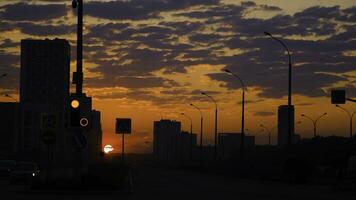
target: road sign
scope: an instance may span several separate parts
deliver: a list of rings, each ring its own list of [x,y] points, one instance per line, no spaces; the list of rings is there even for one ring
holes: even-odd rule
[[[41,113],[41,129],[50,129],[54,130],[56,127],[57,120],[57,116],[54,114],[45,113]]]
[[[56,139],[56,136],[54,131],[52,130],[48,130],[50,129],[46,130],[45,130],[42,135],[42,139],[45,144],[49,145],[55,143]]]
[[[345,104],[346,100],[346,97],[345,90],[332,90],[331,93],[331,103],[334,104]]]
[[[116,121],[116,133],[119,134],[130,134],[131,132],[131,119],[129,118],[117,118]]]

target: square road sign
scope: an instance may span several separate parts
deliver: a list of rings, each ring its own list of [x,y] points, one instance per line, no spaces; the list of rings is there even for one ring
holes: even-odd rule
[[[131,119],[129,118],[117,118],[116,121],[116,133],[119,134],[130,134],[131,132]]]
[[[345,104],[346,100],[345,90],[332,90],[331,93],[331,103],[334,104]]]

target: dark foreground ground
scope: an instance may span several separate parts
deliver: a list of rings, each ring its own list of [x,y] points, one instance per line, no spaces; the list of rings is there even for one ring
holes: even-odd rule
[[[344,200],[356,198],[356,192],[350,191],[342,191],[339,187],[335,186],[298,185],[290,183],[273,181],[266,181],[236,178],[208,173],[203,173],[195,171],[174,169],[160,168],[151,163],[139,162],[133,164],[134,184],[133,192],[131,193],[127,190],[111,192],[88,191],[84,192],[76,191],[31,191],[27,185],[9,185],[6,179],[0,180],[0,191],[1,199],[8,199],[12,200],[19,199],[53,200],[60,199],[72,199],[78,200],[83,199],[87,200],[94,199],[151,199],[156,200],[163,199],[165,200],[176,199],[246,199],[250,200],[257,199],[271,199],[276,200],[281,199],[285,200],[302,199],[342,199]]]

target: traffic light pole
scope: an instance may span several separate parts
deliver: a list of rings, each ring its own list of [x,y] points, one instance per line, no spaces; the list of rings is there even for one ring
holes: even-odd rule
[[[125,153],[124,148],[125,150],[124,146],[125,142],[124,137],[125,139],[124,135],[126,134],[122,133],[122,153],[121,158],[122,162],[125,162],[125,155],[124,151]]]
[[[76,95],[79,96],[77,97],[82,96],[83,74],[83,65],[82,61],[83,49],[83,0],[73,0],[76,1],[78,9],[78,13],[77,32],[77,62],[76,81]]]
[[[76,91],[75,96],[79,98],[83,96],[83,92],[82,88],[83,82],[83,63],[82,59],[83,51],[83,6],[83,0],[72,0],[72,5],[73,9],[77,8],[77,13],[78,11],[77,18],[77,67],[76,71],[73,75],[73,82],[76,86]],[[83,169],[83,151],[80,150],[78,153],[79,161],[78,165],[80,165],[75,168],[79,169],[81,176]],[[82,135],[83,131],[83,130],[79,128],[80,129],[74,130],[80,135]]]

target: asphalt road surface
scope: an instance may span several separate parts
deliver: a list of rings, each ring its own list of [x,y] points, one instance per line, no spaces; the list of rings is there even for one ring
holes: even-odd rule
[[[64,199],[69,200],[114,199],[149,199],[158,200],[162,199],[166,200],[177,199],[185,200],[186,199],[229,199],[248,200],[261,199],[266,200],[270,199],[276,200],[281,199],[285,200],[304,199],[321,199],[326,200],[331,199],[340,200],[355,199],[356,192],[344,192],[337,189],[324,186],[296,185],[287,183],[228,178],[215,175],[186,171],[156,168],[148,166],[136,168],[134,174],[134,189],[133,193],[121,192],[70,192],[62,191],[40,192],[33,192],[29,190],[28,186],[9,185],[6,180],[0,180],[0,191],[1,199],[7,199],[11,200],[22,199],[51,200]]]

